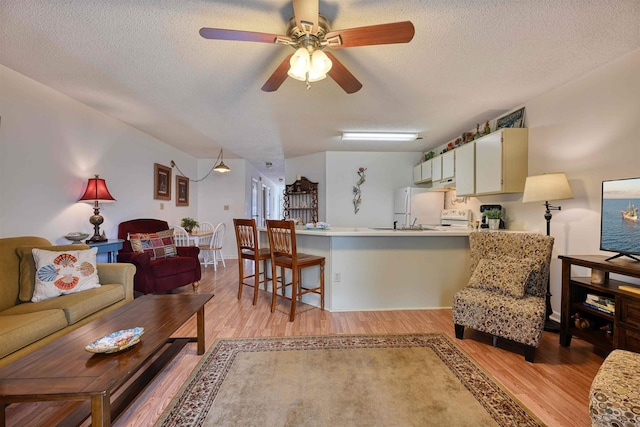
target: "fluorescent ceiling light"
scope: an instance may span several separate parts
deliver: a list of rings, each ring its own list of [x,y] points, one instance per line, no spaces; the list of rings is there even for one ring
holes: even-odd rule
[[[412,141],[418,139],[419,135],[416,133],[394,133],[372,132],[342,132],[342,140],[345,141]]]

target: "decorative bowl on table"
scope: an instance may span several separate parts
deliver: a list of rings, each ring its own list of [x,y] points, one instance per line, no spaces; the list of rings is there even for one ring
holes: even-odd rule
[[[68,234],[62,237],[70,241],[74,244],[78,244],[82,243],[82,241],[88,238],[89,234],[88,233],[80,232],[73,232]]]
[[[117,331],[109,334],[93,342],[85,347],[85,350],[92,353],[112,353],[124,350],[140,342],[140,337],[144,332],[144,328],[140,327],[135,327],[135,328]]]

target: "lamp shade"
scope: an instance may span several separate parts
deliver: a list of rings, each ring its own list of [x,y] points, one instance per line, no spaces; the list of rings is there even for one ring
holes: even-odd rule
[[[91,202],[112,202],[116,201],[110,193],[107,187],[104,179],[99,178],[99,176],[95,174],[95,178],[90,178],[88,181],[87,187],[84,194],[78,201]]]
[[[526,179],[522,203],[532,202],[541,202],[566,199],[572,199],[573,195],[567,179],[565,173],[552,173],[527,177]]]

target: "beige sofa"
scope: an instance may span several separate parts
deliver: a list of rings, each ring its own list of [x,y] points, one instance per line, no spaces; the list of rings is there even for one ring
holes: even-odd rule
[[[37,302],[30,302],[35,278],[35,263],[30,250],[35,247],[50,250],[71,250],[88,249],[88,245],[78,245],[52,246],[48,240],[39,237],[27,236],[0,239],[0,271],[3,275],[0,279],[0,367],[5,365],[112,310],[133,300],[133,279],[135,272],[135,265],[122,263],[106,264],[97,264],[100,287]]]

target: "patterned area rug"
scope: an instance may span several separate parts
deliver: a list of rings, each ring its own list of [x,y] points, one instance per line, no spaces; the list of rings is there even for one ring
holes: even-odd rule
[[[369,335],[240,339],[221,339],[216,342],[193,372],[158,421],[156,426],[380,426],[541,426],[541,422],[496,383],[443,334]]]

